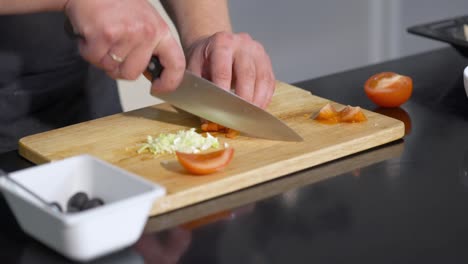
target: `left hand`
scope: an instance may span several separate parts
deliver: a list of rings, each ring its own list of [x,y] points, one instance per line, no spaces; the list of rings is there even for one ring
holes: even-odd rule
[[[237,33],[219,32],[209,36],[201,38],[188,46],[186,53],[187,69],[198,75],[211,81],[224,89],[228,90],[234,87],[236,94],[258,106],[264,108],[270,103],[275,87],[275,78],[272,67],[270,58],[260,43],[254,40],[247,33]]]

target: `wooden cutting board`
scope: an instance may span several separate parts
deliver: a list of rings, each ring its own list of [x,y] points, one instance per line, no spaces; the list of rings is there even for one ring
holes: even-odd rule
[[[166,103],[106,117],[22,138],[19,143],[19,154],[36,164],[44,163],[86,153],[107,161],[165,187],[168,194],[157,200],[153,206],[150,215],[157,215],[279,177],[402,138],[404,134],[404,124],[400,121],[364,109],[368,121],[361,123],[348,123],[329,125],[316,122],[313,118],[320,108],[331,101],[314,95],[307,91],[278,81],[277,87],[268,111],[284,121],[304,138],[304,142],[291,142],[275,141],[241,136],[230,140],[222,135],[217,136],[222,143],[226,142],[235,149],[234,159],[225,170],[206,176],[194,176],[187,174],[177,161],[174,155],[155,156],[149,153],[137,154],[138,145],[143,143],[148,135],[157,135],[161,133],[173,133],[179,130],[200,126],[199,118],[184,112],[178,112]],[[332,102],[338,109],[343,105]]]

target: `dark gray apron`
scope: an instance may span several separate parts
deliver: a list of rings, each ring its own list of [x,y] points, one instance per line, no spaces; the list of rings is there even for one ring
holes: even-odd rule
[[[43,13],[36,14],[0,16],[0,152],[16,149],[19,138],[32,134],[117,113],[122,111],[118,95],[116,83],[101,71],[90,65],[80,57],[76,42],[68,37],[63,29],[64,21],[64,15],[60,13]]]

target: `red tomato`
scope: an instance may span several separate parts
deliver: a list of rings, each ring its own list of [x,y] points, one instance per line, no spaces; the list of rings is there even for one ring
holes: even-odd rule
[[[202,153],[196,154],[188,153],[176,152],[176,155],[180,164],[188,171],[193,174],[198,175],[203,175],[213,173],[222,169],[228,165],[233,158],[234,150],[233,148],[226,148],[224,149],[207,153]]]
[[[373,75],[365,82],[364,88],[365,92],[370,99],[376,104],[382,107],[397,107],[406,102],[410,97],[412,93],[413,87],[413,83],[410,77],[391,72],[384,72]]]

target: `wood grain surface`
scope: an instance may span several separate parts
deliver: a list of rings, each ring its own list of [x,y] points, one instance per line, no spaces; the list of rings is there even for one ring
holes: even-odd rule
[[[199,118],[184,112],[178,112],[166,103],[106,117],[22,138],[19,143],[19,154],[36,164],[44,163],[86,153],[109,162],[166,187],[167,195],[154,202],[150,215],[157,215],[203,201],[295,172],[399,139],[404,136],[404,124],[400,121],[364,109],[368,121],[361,123],[344,123],[329,125],[316,122],[313,118],[320,108],[331,100],[312,95],[310,92],[278,81],[272,103],[268,106],[268,111],[284,121],[304,138],[304,142],[290,142],[276,141],[240,136],[232,140],[218,134],[219,141],[226,142],[235,149],[234,159],[225,170],[206,176],[194,176],[187,173],[178,163],[174,155],[155,156],[149,153],[139,154],[136,151],[149,134],[155,136],[161,133],[173,133],[179,130],[200,126]],[[344,106],[335,102],[331,102],[338,110]]]

